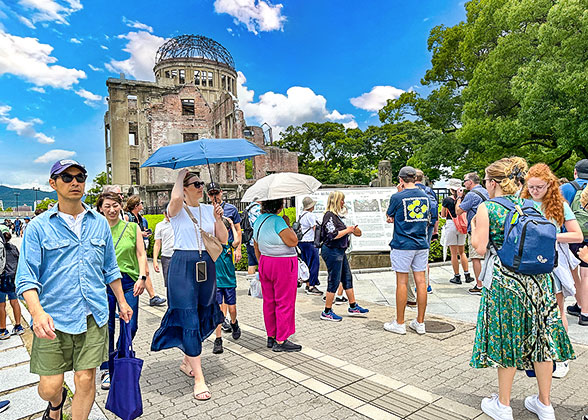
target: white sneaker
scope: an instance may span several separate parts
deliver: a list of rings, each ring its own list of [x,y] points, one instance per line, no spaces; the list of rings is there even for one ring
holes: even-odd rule
[[[387,323],[384,324],[384,329],[387,331],[398,334],[405,335],[406,333],[406,328],[405,323],[399,325],[395,319],[393,322]]]
[[[510,406],[505,406],[499,402],[497,394],[494,394],[490,397],[484,398],[481,403],[481,408],[483,412],[495,420],[513,420],[512,409]]]
[[[409,328],[410,328],[415,331],[420,335],[422,335],[426,333],[426,330],[424,322],[423,323],[419,323],[416,319],[413,319],[409,324]]]
[[[553,407],[552,405],[546,406],[539,400],[538,395],[534,395],[526,398],[524,404],[526,409],[534,413],[538,416],[539,420],[554,420],[556,419]]]
[[[556,368],[552,375],[552,377],[557,378],[563,378],[568,374],[569,368],[569,361],[564,361],[566,362],[556,362]]]

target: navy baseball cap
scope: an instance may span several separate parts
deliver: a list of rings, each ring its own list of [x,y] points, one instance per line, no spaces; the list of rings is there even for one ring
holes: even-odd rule
[[[70,167],[76,167],[80,169],[85,175],[87,172],[84,166],[78,162],[74,160],[68,159],[63,159],[65,160],[60,160],[54,163],[51,169],[50,174],[51,176],[56,175],[61,173]]]
[[[219,185],[213,182],[212,182],[207,185],[207,191],[210,193],[217,193],[221,191],[221,189]]]

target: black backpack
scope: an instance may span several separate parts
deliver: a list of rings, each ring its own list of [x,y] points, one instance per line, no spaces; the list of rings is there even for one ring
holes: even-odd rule
[[[248,209],[245,209],[241,214],[241,222],[240,224],[242,232],[242,243],[249,243],[253,236],[253,228],[249,220],[248,213]]]
[[[300,241],[312,228],[312,226],[306,230],[307,231],[302,232],[302,228],[300,222],[300,221],[304,215],[308,214],[308,212],[301,215],[300,216],[297,221],[292,224],[292,228],[296,234],[298,240]]]

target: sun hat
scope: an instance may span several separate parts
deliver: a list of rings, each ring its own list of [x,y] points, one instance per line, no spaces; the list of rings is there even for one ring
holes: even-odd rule
[[[307,210],[315,206],[317,202],[310,197],[305,197],[302,202],[304,211],[305,210]]]

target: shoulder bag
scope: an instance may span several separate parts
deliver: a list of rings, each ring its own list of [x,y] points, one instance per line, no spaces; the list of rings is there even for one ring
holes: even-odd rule
[[[187,213],[192,221],[194,225],[196,233],[198,240],[198,230],[199,230],[204,246],[210,257],[215,262],[221,254],[223,250],[222,244],[220,240],[214,236],[203,230],[190,210],[187,205],[184,204],[184,209]],[[201,208],[199,208],[200,212],[201,217]],[[199,218],[202,220],[202,217]]]

